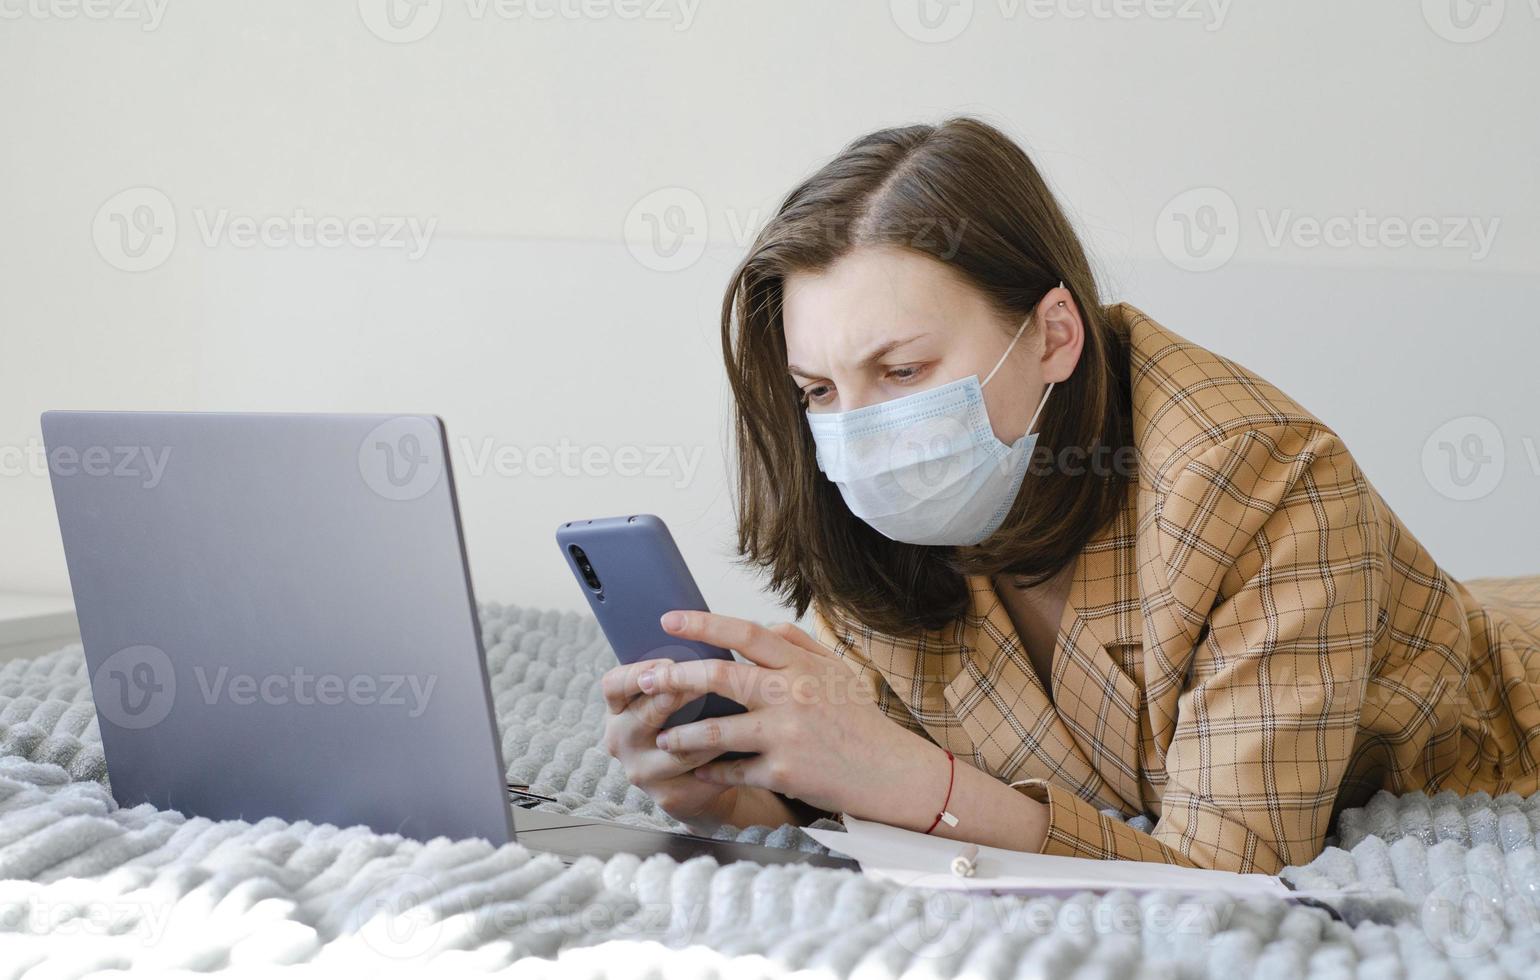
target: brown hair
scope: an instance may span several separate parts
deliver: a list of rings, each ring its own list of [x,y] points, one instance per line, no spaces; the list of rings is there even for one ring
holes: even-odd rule
[[[721,312],[721,341],[735,404],[738,546],[746,561],[768,572],[771,587],[802,615],[815,600],[826,611],[846,614],[872,629],[895,634],[937,628],[963,614],[969,602],[964,574],[1007,572],[1032,585],[1049,579],[1077,556],[1089,538],[1117,513],[1131,475],[1118,466],[1072,467],[1051,465],[1070,446],[1096,461],[1132,443],[1126,339],[1099,304],[1093,272],[1070,223],[1026,153],[999,130],[973,118],[955,118],[942,123],[881,130],[859,138],[788,194],[731,278]],[[1033,467],[1001,528],[976,547],[923,547],[892,541],[849,512],[836,486],[819,471],[799,391],[787,373],[781,290],[788,274],[824,270],[854,246],[906,247],[943,262],[984,293],[1002,317],[1002,329],[1014,329],[1061,280],[1073,295],[1087,329],[1083,350],[1073,376],[1057,385],[1041,420]]]

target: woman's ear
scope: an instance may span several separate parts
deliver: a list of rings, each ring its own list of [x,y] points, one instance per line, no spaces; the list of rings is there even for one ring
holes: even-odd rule
[[[1073,374],[1084,345],[1085,327],[1073,295],[1061,284],[1048,292],[1038,304],[1035,313],[1040,325],[1039,332],[1042,339],[1041,363],[1043,380],[1047,382],[1063,382]]]

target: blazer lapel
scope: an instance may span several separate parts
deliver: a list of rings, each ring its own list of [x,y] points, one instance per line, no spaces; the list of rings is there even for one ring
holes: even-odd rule
[[[988,576],[969,576],[972,603],[956,634],[955,649],[947,651],[954,673],[943,689],[944,698],[975,747],[976,756],[993,774],[1011,781],[1026,778],[1047,778],[1099,806],[1131,813],[1143,810],[1139,789],[1140,695],[1137,681],[1126,672],[1127,652],[1137,656],[1140,615],[1134,576],[1132,494],[1128,508],[1090,543],[1077,561],[1053,656],[1053,701],[1048,697]]]
[[[963,623],[954,661],[957,673],[943,686],[944,697],[974,747],[976,758],[993,774],[1009,781],[1030,778],[1045,778],[1104,808],[1123,804],[1099,774],[1047,697],[987,576],[969,576],[974,601]],[[1061,626],[1060,643],[1066,636]]]
[[[1054,659],[1053,700],[1060,717],[1095,769],[1119,799],[1119,809],[1135,813],[1143,810],[1140,782],[1142,695],[1138,674],[1142,644],[1142,614],[1138,588],[1137,537],[1135,507],[1137,487],[1131,484],[1126,505],[1109,525],[1088,543],[1077,565]]]

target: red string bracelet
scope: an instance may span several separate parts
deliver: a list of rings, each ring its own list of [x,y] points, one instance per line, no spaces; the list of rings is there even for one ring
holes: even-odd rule
[[[949,778],[946,796],[941,809],[932,823],[925,833],[930,834],[944,819],[949,826],[955,826],[958,822],[956,817],[947,811],[955,780],[955,757],[949,750],[945,750],[949,761]]]

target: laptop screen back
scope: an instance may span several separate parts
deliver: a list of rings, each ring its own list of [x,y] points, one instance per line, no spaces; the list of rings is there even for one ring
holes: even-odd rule
[[[479,836],[500,844],[513,838],[502,762],[442,424],[434,417],[408,416],[50,412],[42,418],[50,472],[113,794],[124,807],[145,803],[213,819],[279,818],[351,825],[417,838]]]

